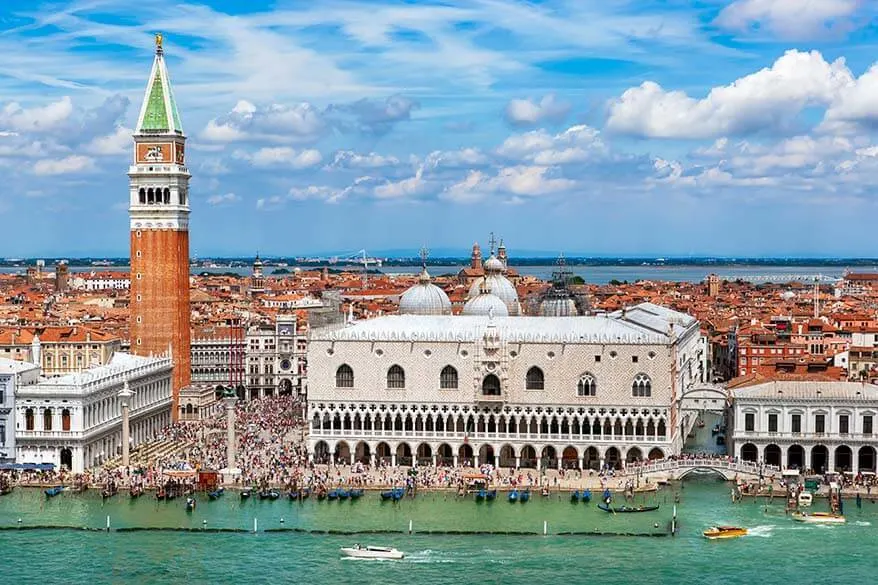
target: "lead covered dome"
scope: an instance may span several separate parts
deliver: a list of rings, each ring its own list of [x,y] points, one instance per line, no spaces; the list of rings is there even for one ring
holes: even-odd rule
[[[486,283],[482,283],[479,289],[479,293],[475,296],[471,298],[465,303],[462,314],[468,316],[479,316],[502,317],[508,316],[509,312],[506,303],[498,296],[494,294]]]
[[[471,286],[468,296],[469,300],[474,300],[480,294],[482,285],[485,285],[489,290],[491,294],[497,297],[505,304],[508,315],[517,316],[520,314],[520,307],[517,292],[513,284],[507,279],[503,273],[505,268],[502,262],[492,254],[484,263],[485,276],[475,280]]]
[[[446,293],[439,287],[431,282],[430,276],[425,267],[419,275],[419,282],[406,290],[400,298],[399,309],[399,314],[416,315],[450,315],[452,311],[451,303]]]

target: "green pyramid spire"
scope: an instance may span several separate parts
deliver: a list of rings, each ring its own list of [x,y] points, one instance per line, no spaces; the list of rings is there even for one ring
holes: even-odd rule
[[[159,67],[156,71],[147,101],[147,105],[142,124],[141,130],[146,131],[169,131],[168,118],[165,103],[163,86]],[[177,112],[174,105],[174,111],[175,123],[179,126]]]

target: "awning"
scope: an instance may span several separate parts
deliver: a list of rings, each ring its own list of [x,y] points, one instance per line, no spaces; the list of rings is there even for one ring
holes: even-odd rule
[[[174,477],[193,477],[197,474],[197,470],[163,470],[163,475]]]
[[[51,463],[17,463],[13,464],[0,464],[0,470],[14,470],[37,471],[52,471],[56,467]]]
[[[465,479],[472,480],[487,480],[488,476],[484,474],[478,473],[467,473],[463,475],[464,480]]]

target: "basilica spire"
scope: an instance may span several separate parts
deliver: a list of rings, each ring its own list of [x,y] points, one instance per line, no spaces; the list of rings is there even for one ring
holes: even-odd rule
[[[164,57],[163,38],[160,33],[155,35],[155,55],[152,70],[149,78],[136,128],[135,133],[151,135],[160,134],[170,134],[183,135],[183,130],[173,92]]]

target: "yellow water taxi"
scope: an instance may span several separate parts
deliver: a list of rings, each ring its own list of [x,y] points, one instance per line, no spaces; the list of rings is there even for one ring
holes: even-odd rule
[[[748,534],[748,529],[740,527],[726,526],[714,526],[703,532],[704,537],[711,540],[736,538],[744,536]]]

